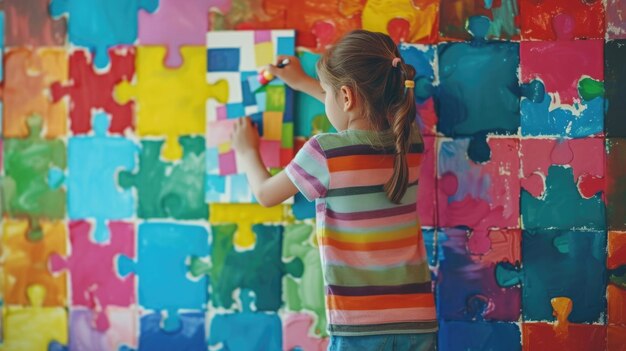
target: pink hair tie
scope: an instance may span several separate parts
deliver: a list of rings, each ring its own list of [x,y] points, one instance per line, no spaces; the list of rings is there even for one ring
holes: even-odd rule
[[[392,61],[392,65],[393,67],[397,67],[398,63],[402,62],[401,61],[401,58],[397,57],[395,57]]]

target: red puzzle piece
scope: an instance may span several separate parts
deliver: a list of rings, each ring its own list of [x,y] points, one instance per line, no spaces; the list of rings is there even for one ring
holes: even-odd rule
[[[117,274],[115,264],[116,257],[120,255],[134,257],[135,250],[133,225],[129,223],[117,222],[112,222],[108,224],[111,234],[111,242],[104,244],[97,244],[90,238],[91,224],[86,221],[75,221],[70,223],[71,256],[66,259],[57,254],[51,255],[50,260],[51,272],[58,272],[66,269],[70,274],[72,294],[72,305],[86,306],[97,312],[95,324],[98,330],[105,330],[110,326],[105,311],[107,306],[112,305],[126,307],[134,303],[134,277],[121,278]]]
[[[6,20],[5,29],[5,46],[61,46],[65,44],[66,34],[66,19],[53,20],[50,16],[48,10],[50,0],[5,0],[0,2],[0,11],[4,11]]]
[[[604,39],[605,27],[605,10],[602,0],[520,0],[520,24],[523,40],[555,40],[559,36],[553,28],[553,21],[554,17],[560,14],[567,14],[573,18],[573,27],[570,32],[573,38],[580,39],[587,38]],[[554,24],[558,26],[558,22]]]
[[[133,48],[110,49],[111,64],[108,72],[95,71],[91,55],[86,51],[80,49],[71,54],[69,65],[69,72],[70,80],[65,83],[58,82],[53,84],[51,88],[52,97],[55,102],[59,100],[64,96],[69,96],[72,101],[70,113],[71,123],[70,128],[74,134],[85,134],[91,132],[92,109],[102,109],[112,117],[109,132],[123,134],[126,129],[133,128],[133,102],[130,101],[123,105],[118,104],[113,97],[113,88],[122,81],[131,81],[135,72],[135,52]]]

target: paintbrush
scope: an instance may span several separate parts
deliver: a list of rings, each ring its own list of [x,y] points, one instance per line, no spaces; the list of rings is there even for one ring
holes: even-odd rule
[[[257,79],[261,85],[262,86],[269,84],[269,82],[275,78],[273,74],[272,74],[267,70],[264,69],[259,72]],[[290,59],[289,58],[285,58],[275,66],[278,68],[283,68],[290,63]]]

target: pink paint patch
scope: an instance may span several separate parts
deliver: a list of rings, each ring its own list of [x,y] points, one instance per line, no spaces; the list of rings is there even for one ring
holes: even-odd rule
[[[138,314],[136,310],[131,309],[110,307],[106,310],[106,314],[110,323],[110,327],[105,331],[103,331],[92,328],[93,312],[76,308],[70,310],[70,341],[69,350],[87,350],[98,351],[117,350],[120,345],[125,345],[132,348],[136,348],[137,342],[137,326]]]
[[[224,120],[213,123],[211,123],[208,127],[206,139],[207,147],[217,147],[222,144],[229,143],[231,134],[233,130],[234,124],[237,121],[234,119],[230,119],[228,120]]]
[[[526,178],[521,180],[521,184],[522,188],[529,192],[533,197],[538,198],[542,196],[545,190],[545,181],[540,174],[533,174]]]
[[[236,174],[237,172],[235,153],[233,149],[227,153],[219,154],[218,159],[219,157],[219,170],[221,176]]]
[[[605,191],[605,180],[606,179],[587,174],[583,174],[578,180],[578,189],[581,195],[585,198],[589,198],[593,197],[597,193]]]
[[[280,167],[280,141],[261,140],[260,145],[260,150],[261,156],[265,166],[274,168]]]
[[[227,111],[226,106],[220,106],[216,108],[217,119],[220,120],[226,120],[227,118]]]
[[[316,36],[317,43],[317,47],[321,49],[325,48],[332,43],[335,36],[335,26],[332,22],[324,20],[320,20],[315,22],[312,29],[312,33]]]
[[[328,345],[328,338],[318,338],[311,335],[310,330],[314,323],[313,316],[306,314],[301,313],[297,314],[291,314],[285,319],[283,327],[284,331],[283,336],[283,350],[292,350],[297,348],[309,351],[323,351],[327,349]]]
[[[569,143],[565,142],[557,142],[554,147],[551,154],[551,158],[554,164],[561,165],[566,165],[572,162],[574,156]]]
[[[258,31],[254,31],[254,40],[255,44],[260,43],[267,42],[271,42],[271,31],[267,30],[256,30]]]

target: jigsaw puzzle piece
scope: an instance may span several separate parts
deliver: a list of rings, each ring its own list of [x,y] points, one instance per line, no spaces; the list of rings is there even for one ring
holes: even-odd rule
[[[522,335],[524,343],[524,348],[530,350],[597,350],[606,350],[607,342],[607,327],[604,325],[575,324],[568,321],[568,317],[572,309],[572,300],[564,297],[551,298],[551,303],[557,320],[556,324],[540,323],[522,323]]]
[[[68,142],[68,171],[71,175],[68,179],[68,214],[71,219],[95,218],[97,224],[94,237],[97,242],[103,243],[109,241],[109,234],[104,221],[131,218],[135,212],[135,200],[130,190],[119,189],[115,180],[116,176],[120,170],[129,171],[135,169],[135,160],[140,148],[130,140],[122,137],[110,137],[106,135],[111,120],[105,113],[98,113],[93,118],[95,136],[71,137]]]
[[[208,207],[204,201],[204,194],[203,190],[205,166],[205,142],[203,137],[197,136],[184,136],[179,139],[183,149],[182,159],[176,162],[165,161],[160,156],[164,144],[164,140],[142,140],[137,169],[118,172],[118,183],[124,189],[136,188],[138,200],[137,215],[140,218],[208,219]]]
[[[444,230],[446,240],[440,244],[444,255],[439,260],[437,292],[439,304],[438,309],[441,319],[463,321],[488,320],[509,321],[513,322],[518,320],[520,315],[521,297],[519,288],[511,289],[501,289],[496,280],[494,272],[499,262],[508,262],[515,263],[520,262],[521,256],[520,249],[521,234],[519,230],[491,230],[485,238],[478,238],[476,233],[470,234],[467,230],[449,228]],[[481,240],[485,242],[485,248],[478,250]]]
[[[329,342],[328,338],[320,338],[312,336],[309,332],[314,325],[315,324],[314,319],[311,315],[303,313],[299,313],[297,314],[288,314],[283,323],[283,350],[293,351],[297,350],[318,351],[322,351],[327,350]]]
[[[94,62],[97,68],[102,69],[109,65],[108,49],[117,45],[133,45],[137,38],[137,22],[139,9],[151,12],[156,10],[159,0],[116,0],[110,1],[100,0],[87,3],[79,0],[51,0],[49,7],[50,14],[54,19],[65,15],[68,19],[68,29],[69,39],[72,44],[88,48],[95,56]]]
[[[0,91],[3,102],[3,137],[8,138],[25,138],[29,136],[28,119],[34,115],[38,115],[45,121],[43,131],[46,138],[63,137],[66,133],[67,125],[66,121],[67,105],[63,102],[52,103],[47,95],[47,90],[51,84],[57,81],[64,81],[68,79],[68,60],[66,50],[61,48],[48,48],[32,49],[19,47],[8,51],[4,57],[5,69],[4,85]]]
[[[518,197],[520,186],[518,175],[519,171],[519,140],[515,138],[487,138],[487,149],[479,151],[481,162],[473,161],[472,140],[468,138],[458,139],[440,139],[438,147],[437,173],[438,185],[438,225],[447,227],[462,226],[485,232],[489,228],[515,228],[519,226],[519,204]]]
[[[137,327],[138,313],[135,309],[112,307],[106,310],[107,319],[110,321],[110,326],[107,331],[100,331],[93,327],[94,312],[89,310],[78,308],[70,308],[69,333],[69,351],[80,351],[84,350],[101,351],[119,350],[125,347],[136,348],[138,331]]]
[[[567,231],[545,229],[541,230],[524,231],[522,235],[522,269],[509,263],[499,263],[494,274],[499,285],[503,287],[522,286],[522,311],[524,321],[555,321],[549,301],[555,297],[567,297],[573,301],[573,308],[569,320],[574,323],[593,323],[602,319],[606,309],[606,300],[607,272],[605,264],[606,256],[606,233],[601,231]]]
[[[439,27],[440,37],[444,40],[471,40],[471,36],[466,29],[466,24],[472,16],[484,16],[490,18],[491,22],[488,30],[487,37],[497,39],[519,39],[520,32],[518,19],[519,13],[518,4],[518,0],[485,1],[463,0],[441,1],[439,12]]]
[[[626,239],[626,232],[608,231],[608,241],[607,250],[608,254],[607,261],[607,267],[609,271],[609,283],[614,283],[607,286],[607,307],[608,323],[626,325],[626,267]]]
[[[142,316],[140,322],[139,347],[139,351],[165,350],[207,350],[205,331],[205,314],[201,312],[186,312],[179,315],[181,327],[173,331],[164,331],[161,326],[164,322],[161,313],[153,313]]]
[[[557,228],[561,229],[580,228],[604,228],[604,204],[602,199],[604,172],[604,144],[602,138],[587,138],[570,140],[538,139],[525,139],[521,141],[522,186],[523,190],[521,195],[522,217],[524,228]],[[576,216],[570,215],[577,212]]]
[[[61,252],[50,255],[50,270],[54,275],[66,270],[69,275],[71,286],[72,306],[83,306],[91,308],[94,313],[92,323],[97,331],[106,331],[111,323],[107,318],[107,312],[110,306],[129,306],[136,301],[134,291],[135,281],[133,277],[122,279],[118,276],[115,267],[115,260],[119,254],[133,258],[135,250],[133,224],[113,221],[108,223],[111,233],[109,240],[105,243],[98,243],[94,241],[92,225],[86,221],[74,221],[69,224],[71,251],[71,256],[63,258]]]
[[[255,224],[252,229],[256,237],[256,242],[253,249],[241,252],[236,250],[233,243],[234,236],[237,229],[237,224],[227,224],[225,225],[212,225],[212,242],[211,265],[199,270],[197,266],[203,256],[193,255],[191,259],[191,267],[195,266],[196,276],[209,273],[211,280],[211,298],[214,306],[229,309],[234,305],[232,293],[236,288],[248,289],[256,295],[256,311],[276,311],[282,306],[282,277],[288,274],[294,277],[301,277],[303,273],[303,262],[298,257],[287,263],[283,263],[281,254],[283,235],[283,226]]]
[[[6,45],[14,47],[21,46],[41,47],[42,46],[62,46],[65,44],[66,30],[66,25],[65,20],[53,20],[48,13],[48,0],[5,0],[0,3],[0,11],[2,11],[7,15],[6,29],[4,33]]]
[[[202,310],[206,308],[206,303],[208,299],[207,279],[202,276],[192,280],[188,279],[187,257],[205,257],[210,254],[207,229],[201,226],[150,222],[140,224],[138,230],[138,244],[136,261],[124,254],[118,256],[116,266],[120,275],[124,278],[131,273],[138,277],[138,304],[144,308],[167,312],[167,317],[163,323],[163,329],[170,332],[178,330],[181,325],[178,311],[184,309]]]
[[[522,92],[519,85],[517,73],[519,66],[519,43],[485,40],[490,23],[487,17],[472,17],[469,21],[468,29],[473,35],[473,42],[447,43],[438,45],[439,73],[439,84],[435,98],[435,106],[438,117],[437,130],[446,136],[470,136],[482,133],[516,134],[520,125],[519,103]],[[499,96],[495,100],[492,96]]]
[[[183,135],[204,135],[206,127],[205,115],[207,99],[212,98],[224,103],[228,98],[228,83],[224,80],[220,80],[213,84],[208,84],[206,80],[207,56],[205,47],[193,46],[181,48],[184,64],[177,69],[170,69],[163,66],[163,61],[166,56],[166,47],[147,47],[143,46],[137,48],[136,61],[136,83],[125,81],[116,86],[114,93],[115,99],[122,104],[134,99],[137,112],[136,132],[140,137],[151,136],[165,136],[166,142],[162,155],[167,160],[179,160],[183,153],[182,147],[178,144],[178,138]]]
[[[285,277],[285,299],[287,304],[287,308],[292,311],[309,311],[315,314],[315,320],[311,322],[305,335],[327,336],[326,328],[327,322],[326,318],[324,290],[324,285],[321,260],[313,226],[307,224],[299,223],[297,224],[290,224],[285,227],[283,243],[283,260],[288,261],[298,258],[303,262],[305,268],[302,276],[297,279],[290,277]]]
[[[241,289],[239,298],[243,312],[227,314],[217,314],[212,317],[208,343],[211,350],[219,350],[258,351],[262,350],[271,351],[283,351],[282,338],[282,329],[280,317],[274,313],[267,313],[253,312],[250,307],[254,305],[254,300],[253,293],[246,289]],[[242,339],[241,334],[242,329],[246,331],[246,337]]]
[[[206,40],[206,33],[211,27],[209,23],[209,10],[227,14],[231,7],[231,0],[195,0],[182,2],[174,0],[160,0],[158,7],[154,13],[139,12],[138,29],[138,44],[143,45],[167,45],[168,53],[165,63],[168,67],[178,67],[183,63],[179,48],[188,45],[204,45]]]
[[[420,42],[431,43],[435,43],[438,37],[437,28],[439,13],[439,1],[433,0],[423,0],[416,2],[409,2],[401,0],[372,0],[364,2],[362,10],[355,7],[343,14],[353,16],[361,11],[361,23],[363,29],[388,34],[393,38],[396,43],[402,42],[413,43]]]
[[[44,301],[48,300],[47,293],[47,288],[42,285],[35,284],[28,287],[25,296],[27,295],[29,303],[24,304],[30,307],[14,306],[7,306],[3,316],[4,326],[4,343],[0,345],[0,349],[4,351],[48,351],[50,343],[67,344],[68,340],[68,319],[66,310],[62,307],[47,307]]]
[[[620,40],[613,40],[606,42],[604,47],[605,65],[605,77],[606,97],[607,103],[605,121],[605,132],[608,137],[615,137],[626,138],[626,119],[623,114],[626,109],[626,92],[622,86],[626,80],[626,68],[623,64],[626,60],[626,39]]]
[[[535,40],[550,41],[562,38],[562,29],[559,29],[559,24],[554,22],[557,16],[561,14],[566,14],[572,19],[568,21],[567,28],[567,33],[570,38],[575,39],[603,39],[605,31],[605,9],[602,1],[570,0],[519,0],[520,12],[520,16],[519,21],[523,40]]]
[[[108,129],[111,133],[123,134],[128,130],[133,129],[133,105],[131,101],[121,105],[116,102],[113,97],[114,86],[124,80],[132,81],[135,71],[135,49],[130,47],[110,49],[109,54],[111,58],[111,65],[105,72],[93,68],[91,55],[86,50],[74,50],[69,59],[69,82],[57,82],[51,85],[51,93],[54,103],[66,96],[71,100],[70,109],[70,127],[73,134],[88,134],[92,129],[92,109],[101,109],[111,116],[111,123]]]
[[[443,351],[470,350],[502,350],[513,351],[522,349],[522,342],[520,328],[516,323],[488,322],[480,321],[469,322],[441,320],[438,335],[438,350]]]
[[[4,303],[11,305],[29,305],[27,291],[30,286],[39,285],[46,288],[44,306],[65,306],[67,301],[66,284],[66,276],[54,276],[48,269],[48,256],[53,253],[66,254],[66,228],[64,222],[41,222],[43,234],[39,240],[35,241],[27,239],[28,222],[22,220],[4,219],[2,226],[2,252],[4,271]]]
[[[54,170],[63,170],[66,166],[66,159],[65,146],[62,140],[46,140],[41,137],[42,119],[34,115],[27,120],[31,135],[25,139],[4,139],[4,161],[5,177],[3,181],[3,188],[5,195],[5,213],[12,217],[28,217],[30,222],[29,238],[36,240],[41,237],[41,229],[39,225],[39,219],[62,219],[65,215],[65,191],[59,187],[59,172]]]
[[[240,251],[251,250],[254,246],[256,241],[256,237],[252,230],[253,224],[258,223],[277,223],[284,222],[287,216],[288,207],[284,206],[275,206],[268,208],[253,204],[211,204],[211,214],[209,219],[212,224],[219,224],[236,223],[238,227],[235,233],[234,240],[235,247]]]

